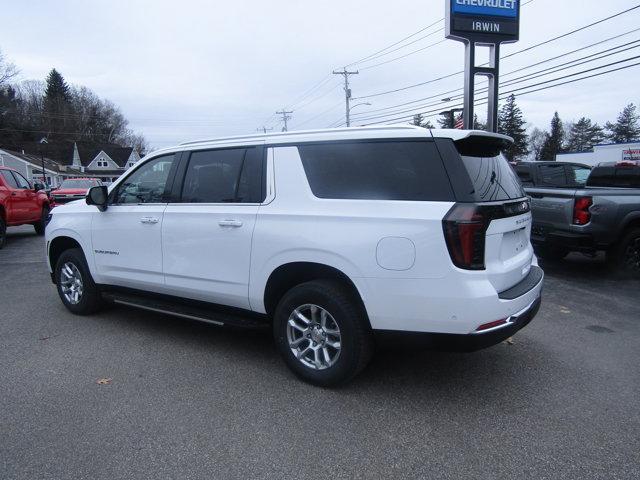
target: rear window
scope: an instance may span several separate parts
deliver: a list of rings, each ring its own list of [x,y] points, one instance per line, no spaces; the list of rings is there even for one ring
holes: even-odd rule
[[[88,189],[99,184],[96,180],[74,179],[68,179],[63,181],[60,187],[62,189]]]
[[[433,142],[419,141],[392,141],[370,142],[345,142],[299,145],[299,150],[304,168],[313,194],[320,198],[419,201],[453,201],[454,195],[441,159]]]
[[[592,171],[587,181],[587,186],[600,187],[623,187],[640,188],[640,166],[621,166],[607,165],[595,167]]]
[[[471,194],[475,201],[498,201],[516,199],[524,197],[525,193],[516,175],[504,156],[500,153],[494,156],[483,156],[461,155],[464,166],[472,182],[473,190]]]

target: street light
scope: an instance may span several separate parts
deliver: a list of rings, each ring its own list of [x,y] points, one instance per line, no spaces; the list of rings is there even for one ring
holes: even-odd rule
[[[371,106],[372,104],[368,102],[362,102],[364,103],[359,103],[355,105],[349,107],[349,115],[353,109],[359,106]],[[349,127],[350,125],[350,121],[347,125]]]

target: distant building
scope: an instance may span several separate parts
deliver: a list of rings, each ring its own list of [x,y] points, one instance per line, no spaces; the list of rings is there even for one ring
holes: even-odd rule
[[[10,167],[24,175],[31,182],[39,182],[44,183],[51,188],[58,188],[64,179],[82,175],[79,169],[68,168],[61,169],[60,165],[52,159],[45,157],[44,162],[41,156],[8,150],[4,149],[0,149],[0,166]],[[45,176],[43,181],[43,162]]]
[[[605,144],[595,145],[591,151],[583,152],[575,152],[561,153],[556,155],[556,161],[565,162],[571,162],[578,163],[590,166],[595,166],[603,162],[619,162],[625,160],[635,160],[640,161],[640,142],[629,142],[631,143]]]
[[[114,181],[128,169],[141,159],[139,155],[132,147],[123,147],[109,143],[99,144],[91,142],[71,142],[67,141],[57,142],[39,141],[41,142],[32,142],[24,145],[25,151],[35,156],[43,155],[59,165],[59,170],[63,175],[101,178],[104,183],[110,183]]]

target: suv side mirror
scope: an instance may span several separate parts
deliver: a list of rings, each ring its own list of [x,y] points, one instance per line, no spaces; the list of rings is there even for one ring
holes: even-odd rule
[[[35,182],[34,185],[34,191],[37,192],[43,190],[45,190],[45,186],[44,184],[39,182]]]
[[[86,199],[86,203],[89,205],[96,205],[100,211],[104,211],[107,209],[108,197],[108,191],[106,186],[95,186],[89,189]]]

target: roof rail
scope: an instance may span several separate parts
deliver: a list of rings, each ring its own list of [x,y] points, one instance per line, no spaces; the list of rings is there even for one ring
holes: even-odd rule
[[[252,140],[257,140],[274,137],[282,137],[302,135],[317,134],[329,132],[336,133],[354,131],[370,131],[396,129],[404,129],[411,130],[421,128],[413,125],[387,125],[385,126],[377,126],[357,127],[322,129],[293,131],[289,132],[264,133],[233,136],[199,140],[180,143],[179,146],[195,145],[205,143],[225,141]]]

